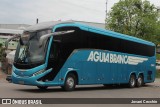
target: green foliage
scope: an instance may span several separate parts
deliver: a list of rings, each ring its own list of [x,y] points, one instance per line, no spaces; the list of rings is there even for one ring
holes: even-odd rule
[[[5,50],[2,46],[2,44],[0,44],[0,62],[4,59],[3,55],[5,51]]]
[[[160,60],[160,54],[156,54],[156,59],[159,60]]]
[[[109,12],[108,17],[106,20],[106,28],[114,31],[129,35],[133,36],[147,40],[154,42],[156,44],[158,44],[160,41],[160,18],[157,10],[155,6],[148,1],[144,0],[121,0],[113,6],[111,11]]]
[[[156,78],[160,78],[160,70],[157,70],[156,73]]]

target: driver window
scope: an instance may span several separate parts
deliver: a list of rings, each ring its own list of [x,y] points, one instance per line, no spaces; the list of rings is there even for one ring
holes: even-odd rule
[[[57,45],[59,45],[53,42],[52,43],[52,44],[50,52],[50,57],[49,55],[50,60],[56,60],[58,57],[58,50]]]

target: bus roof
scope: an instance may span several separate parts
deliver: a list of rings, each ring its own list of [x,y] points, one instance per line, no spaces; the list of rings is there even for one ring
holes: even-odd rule
[[[83,30],[87,30],[90,29],[88,30],[95,33],[102,34],[108,36],[109,36],[122,39],[136,42],[148,45],[155,46],[155,44],[151,42],[141,39],[131,36],[123,34],[108,30],[92,26],[93,25],[87,25],[83,23],[80,23],[77,21],[78,22],[74,21],[49,21],[51,22],[46,22],[40,23],[29,27],[24,31],[32,31],[30,32],[34,31],[33,32],[38,30],[49,29],[53,29],[54,27],[58,27],[73,26],[78,27]]]
[[[25,31],[30,31],[30,32],[44,29],[52,29],[53,27],[54,26],[58,24],[68,23],[72,23],[76,22],[87,25],[92,26],[97,26],[95,27],[102,28],[102,30],[105,26],[105,25],[101,23],[97,23],[93,22],[95,23],[91,22],[77,21],[71,20],[67,20],[69,21],[54,21],[44,22],[33,25],[26,28]]]

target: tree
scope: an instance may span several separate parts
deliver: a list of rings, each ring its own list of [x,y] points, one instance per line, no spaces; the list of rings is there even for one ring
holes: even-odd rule
[[[144,0],[120,0],[118,3],[114,4],[111,11],[109,12],[108,17],[106,20],[106,28],[114,31],[129,35],[133,36],[147,40],[151,41],[157,44],[158,43],[160,43],[160,20],[159,20],[160,18],[157,10],[155,6],[148,1]]]

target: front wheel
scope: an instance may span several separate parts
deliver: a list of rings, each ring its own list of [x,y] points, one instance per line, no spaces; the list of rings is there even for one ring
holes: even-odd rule
[[[128,84],[130,88],[134,88],[136,85],[136,76],[132,74],[130,77],[129,82],[129,84]]]
[[[64,86],[61,87],[66,91],[73,91],[75,89],[76,83],[76,76],[74,74],[70,73],[71,74],[68,74],[65,81]]]

